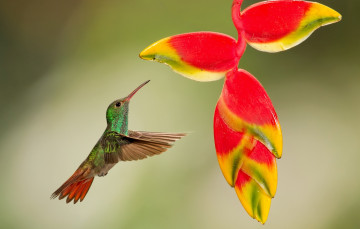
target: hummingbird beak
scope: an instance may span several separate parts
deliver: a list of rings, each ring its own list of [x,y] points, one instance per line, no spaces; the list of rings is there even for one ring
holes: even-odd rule
[[[130,101],[130,100],[139,89],[140,89],[150,81],[151,80],[148,80],[146,81],[139,86],[132,92],[126,97],[125,101]]]

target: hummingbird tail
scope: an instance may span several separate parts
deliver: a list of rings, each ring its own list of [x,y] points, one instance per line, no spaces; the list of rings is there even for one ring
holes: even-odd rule
[[[60,200],[67,196],[66,203],[67,203],[71,202],[74,198],[74,205],[78,200],[82,201],[85,197],[88,191],[89,190],[94,179],[94,177],[84,179],[84,171],[79,169],[63,184],[63,185],[54,192],[51,196],[52,199],[57,197],[58,195]]]
[[[74,198],[74,205],[80,198],[80,202],[84,199],[88,191],[89,190],[94,179],[94,177],[92,177],[92,178],[80,181],[81,182],[74,183],[72,184],[62,191],[59,197],[59,199],[61,199],[67,196],[68,196],[66,200],[67,203],[71,202]]]

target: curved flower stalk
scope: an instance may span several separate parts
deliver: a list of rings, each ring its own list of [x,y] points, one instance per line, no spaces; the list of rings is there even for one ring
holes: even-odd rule
[[[140,53],[141,59],[152,60],[169,65],[176,72],[191,79],[199,81],[212,81],[225,77],[223,89],[215,109],[214,118],[214,137],[216,151],[220,167],[226,180],[235,190],[242,204],[249,215],[262,223],[266,222],[269,212],[271,200],[275,195],[277,186],[277,175],[276,158],[280,158],[282,154],[282,134],[277,115],[269,97],[264,89],[254,76],[244,70],[239,70],[237,66],[247,44],[261,51],[268,52],[277,52],[286,50],[297,45],[306,39],[315,30],[321,26],[336,22],[341,19],[341,15],[330,8],[319,3],[296,0],[277,0],[260,2],[241,11],[242,0],[233,0],[232,15],[233,22],[238,32],[238,40],[227,35],[213,32],[201,32],[181,34],[165,38],[154,43]]]

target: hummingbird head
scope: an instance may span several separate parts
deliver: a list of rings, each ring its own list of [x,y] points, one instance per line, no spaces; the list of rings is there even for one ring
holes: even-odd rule
[[[110,104],[108,108],[107,109],[106,116],[108,125],[112,126],[112,129],[120,133],[120,129],[128,130],[127,129],[128,110],[130,99],[134,96],[137,91],[150,81],[150,79],[139,86],[127,96],[123,98],[116,100]]]

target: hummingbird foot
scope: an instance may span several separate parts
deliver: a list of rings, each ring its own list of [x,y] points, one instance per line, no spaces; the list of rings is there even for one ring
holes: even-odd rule
[[[102,177],[107,175],[108,173],[109,172],[104,173],[106,172],[102,172],[97,175],[100,177]]]

